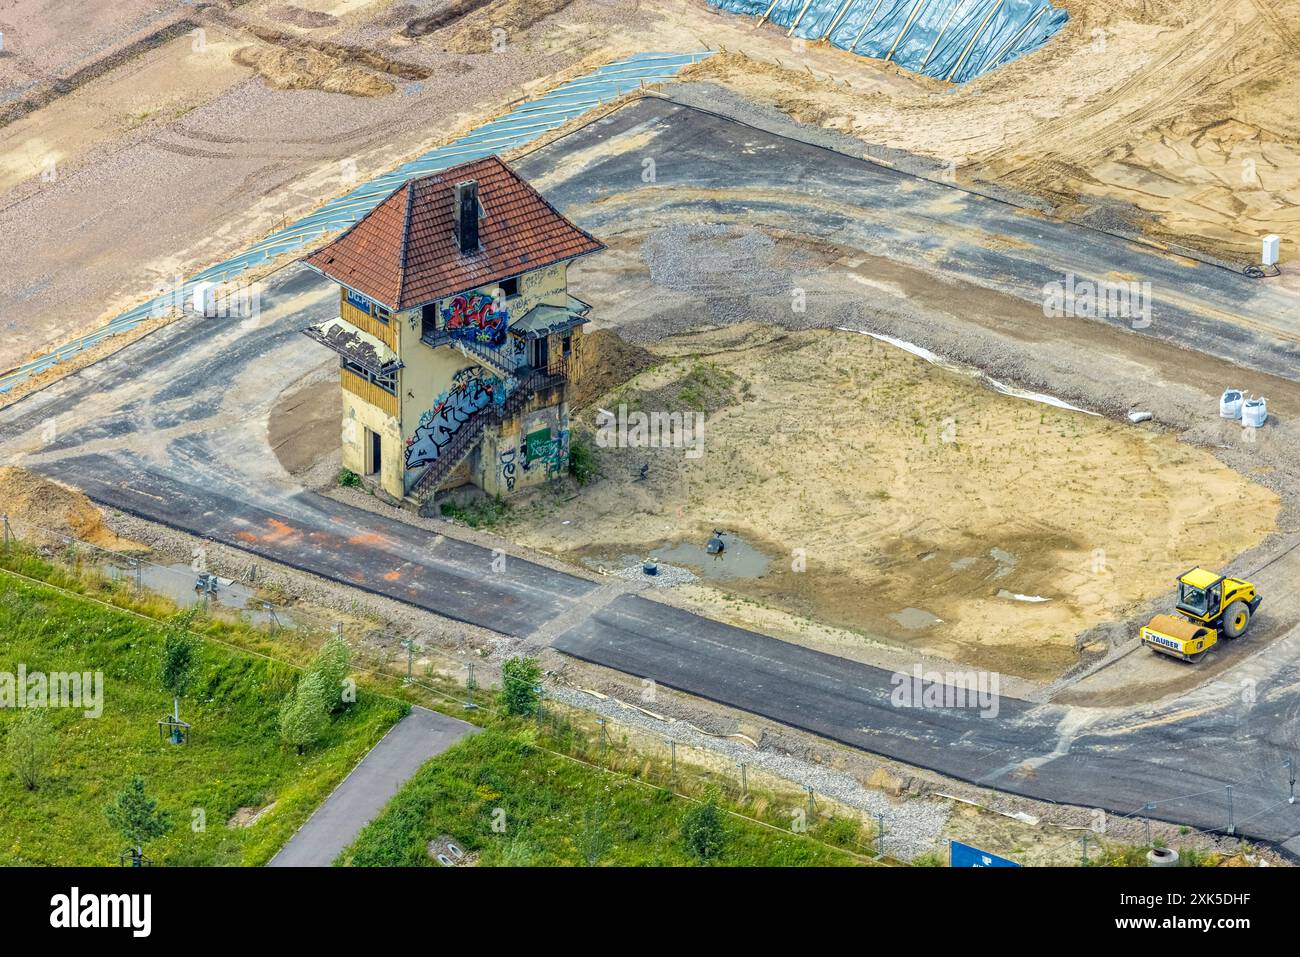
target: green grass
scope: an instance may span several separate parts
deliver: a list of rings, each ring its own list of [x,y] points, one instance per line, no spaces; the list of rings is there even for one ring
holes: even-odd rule
[[[503,499],[498,497],[484,500],[477,500],[465,505],[461,505],[451,501],[444,501],[440,506],[440,511],[443,516],[463,523],[472,528],[490,528],[506,517],[512,507]]]
[[[681,836],[681,819],[694,804],[669,792],[540,750],[531,744],[528,730],[487,729],[459,743],[424,766],[342,855],[342,862],[360,866],[414,866],[434,864],[427,855],[428,842],[443,835],[452,836],[466,851],[478,853],[480,866],[521,865],[581,865],[589,863],[589,849],[600,848],[596,862],[603,865],[685,866],[699,863],[686,847]],[[725,845],[716,864],[738,866],[848,865],[860,862],[850,854],[794,834],[724,815]],[[494,820],[504,822],[504,832],[494,830]]]
[[[736,402],[737,377],[734,373],[714,363],[701,361],[697,359],[677,384],[679,400],[695,411],[709,413]]]
[[[278,741],[276,719],[279,702],[293,685],[297,671],[292,667],[203,641],[198,679],[181,705],[181,716],[195,726],[191,744],[176,747],[160,739],[156,723],[169,709],[170,700],[159,688],[157,674],[163,630],[154,622],[0,573],[0,670],[15,672],[20,661],[31,671],[102,671],[105,677],[103,716],[87,719],[79,709],[50,709],[58,740],[44,783],[35,793],[24,790],[6,760],[0,763],[0,864],[95,865],[117,863],[123,842],[107,825],[103,808],[135,773],[144,777],[150,795],[172,814],[174,829],[145,850],[157,863],[175,865],[261,864],[274,854],[364,754],[405,711],[404,703],[362,689],[354,706],[334,720],[324,741],[299,758]],[[227,828],[227,822],[240,807],[262,807],[274,801],[276,806],[250,828]],[[19,715],[14,711],[0,711],[0,736]],[[27,558],[28,571],[39,571],[40,560]],[[202,812],[203,830],[194,829]]]

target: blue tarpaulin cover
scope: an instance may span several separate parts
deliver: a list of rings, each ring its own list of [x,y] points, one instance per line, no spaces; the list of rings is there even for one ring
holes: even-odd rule
[[[774,0],[708,0],[712,5],[734,13],[766,18],[786,28],[793,26],[793,35],[810,40],[825,39],[833,45],[864,56],[889,60],[913,72],[961,84],[1044,45],[1069,19],[1068,11],[1054,7],[1049,0]]]

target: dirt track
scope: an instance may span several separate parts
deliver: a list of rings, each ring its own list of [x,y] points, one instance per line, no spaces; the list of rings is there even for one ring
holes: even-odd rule
[[[1153,0],[1065,0],[1073,19],[1042,49],[960,88],[909,78],[899,70],[814,45],[803,51],[779,51],[757,39],[727,49],[746,53],[707,61],[693,70],[695,77],[718,79],[801,120],[849,134],[868,143],[929,158],[937,171],[965,181],[1018,189],[1047,198],[1061,215],[1158,234],[1170,241],[1238,261],[1256,261],[1259,235],[1280,232],[1291,256],[1297,249],[1294,225],[1300,217],[1300,89],[1293,67],[1300,42],[1300,0],[1216,0],[1204,6]]]

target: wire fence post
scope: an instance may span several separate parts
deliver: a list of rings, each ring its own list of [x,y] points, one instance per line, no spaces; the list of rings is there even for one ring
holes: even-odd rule
[[[477,708],[474,698],[475,685],[474,666],[474,662],[471,661],[467,663],[468,675],[466,686],[467,694],[467,699],[464,706],[466,710],[473,710]]]
[[[1233,816],[1233,798],[1232,794],[1233,790],[1232,785],[1226,785],[1228,808],[1227,835],[1233,835],[1235,830]]]
[[[740,771],[741,787],[741,797],[743,801],[747,796],[747,764],[742,761],[738,765]]]
[[[11,528],[7,512],[3,517],[3,531],[4,549],[7,553],[9,549],[12,536]]]
[[[885,824],[884,824],[883,813],[876,813],[877,829],[877,850],[878,856],[883,858],[884,854]]]
[[[407,663],[406,676],[403,682],[408,685],[412,683],[413,679],[413,658],[415,647],[414,639],[404,639],[400,641],[400,646],[406,650],[407,654]]]

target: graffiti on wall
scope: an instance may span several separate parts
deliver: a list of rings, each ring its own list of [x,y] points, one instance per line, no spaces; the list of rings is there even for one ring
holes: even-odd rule
[[[564,473],[567,468],[569,455],[569,433],[568,429],[556,430],[543,428],[525,435],[521,445],[504,450],[500,456],[502,476],[508,492],[513,491],[519,470],[526,477],[535,478],[538,471],[543,472],[547,481]]]
[[[460,370],[454,375],[450,387],[436,398],[432,408],[423,413],[418,426],[407,440],[405,453],[406,469],[413,469],[436,460],[441,451],[460,429],[473,415],[492,404],[500,404],[504,399],[505,390],[500,380],[487,374],[482,367],[475,365]]]
[[[502,478],[509,493],[514,491],[516,478],[516,459],[517,451],[513,446],[500,452],[500,465]]]
[[[455,296],[442,311],[445,330],[454,337],[494,348],[500,347],[505,341],[508,322],[508,312],[500,307],[493,297],[478,292]]]

